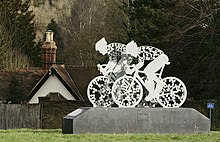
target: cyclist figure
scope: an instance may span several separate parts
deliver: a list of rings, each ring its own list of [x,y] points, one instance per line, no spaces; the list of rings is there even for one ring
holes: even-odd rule
[[[131,69],[132,68],[127,68],[126,73],[131,74],[135,71],[144,69],[143,70],[147,77],[148,81],[146,81],[149,93],[146,97],[145,100],[148,101],[152,100],[155,96],[159,94],[164,85],[163,81],[157,76],[157,72],[165,66],[170,64],[168,56],[163,53],[163,51],[151,46],[140,46],[142,47],[137,47],[139,48],[138,59],[138,64],[137,64]],[[146,62],[150,62],[149,61],[151,62],[147,64]],[[127,54],[129,54],[128,52]]]
[[[109,60],[105,67],[104,66],[99,64],[97,65],[100,69],[100,72],[105,76],[109,76],[110,72],[114,74],[114,78],[112,74],[111,75],[114,79],[115,80],[125,74],[125,67],[132,62],[133,58],[131,55],[126,55],[126,48],[129,46],[136,46],[137,49],[137,44],[133,41],[132,41],[126,45],[125,44],[117,43],[113,43],[107,44],[105,38],[103,38],[97,42],[95,46],[96,51],[98,51],[103,55],[108,54],[109,58]]]
[[[125,73],[126,75],[126,69],[132,62],[135,56],[136,58],[138,54],[135,53],[138,53],[138,49],[137,44],[133,41],[132,41],[130,42],[126,45],[125,51],[126,49],[125,53],[122,54],[121,58],[115,67],[113,71],[114,74],[117,74],[117,78],[116,79],[124,75]],[[133,50],[131,51],[126,51],[128,50]],[[126,54],[128,52],[131,54]]]

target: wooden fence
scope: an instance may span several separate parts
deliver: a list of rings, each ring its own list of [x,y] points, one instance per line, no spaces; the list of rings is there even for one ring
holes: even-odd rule
[[[36,105],[20,104],[0,104],[0,129],[5,129],[24,128],[40,128],[40,116],[41,118],[40,109],[40,105]]]
[[[34,104],[36,105],[28,104],[0,104],[0,129],[6,129],[27,128],[40,128],[47,129],[62,128],[62,121],[63,117],[67,115],[67,114],[80,107],[92,107],[90,103],[87,101],[62,101],[60,102],[47,100],[46,98],[41,98],[43,99],[40,99],[41,104]],[[186,101],[182,107],[193,108],[197,110],[208,117],[209,117],[209,111],[206,107],[207,101]],[[212,102],[216,103],[215,104],[215,108],[212,111],[212,130],[220,130],[220,120],[219,122],[220,114],[220,100],[216,100]]]

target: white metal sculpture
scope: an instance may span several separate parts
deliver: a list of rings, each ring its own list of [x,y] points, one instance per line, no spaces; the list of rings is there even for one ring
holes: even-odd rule
[[[165,66],[170,64],[168,56],[161,50],[157,48],[150,46],[142,46],[138,47],[136,43],[132,41],[126,45],[119,43],[111,43],[107,45],[104,37],[96,43],[96,50],[103,54],[103,55],[108,54],[109,58],[109,63],[101,65],[99,64],[97,65],[99,70],[102,75],[94,78],[89,84],[87,90],[87,94],[90,101],[94,107],[111,107],[114,103],[121,107],[135,107],[141,105],[147,107],[154,107],[158,103],[165,108],[177,108],[181,106],[185,101],[187,96],[187,91],[185,86],[183,82],[179,79],[175,77],[169,77],[161,78],[163,70]],[[138,59],[138,64],[131,64],[131,63],[136,56]]]

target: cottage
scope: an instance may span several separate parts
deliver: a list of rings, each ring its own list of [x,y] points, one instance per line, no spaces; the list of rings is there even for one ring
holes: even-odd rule
[[[56,94],[59,96],[61,96],[67,100],[83,100],[83,99],[80,93],[72,79],[65,68],[64,65],[53,65],[48,71],[41,79],[32,90],[28,96],[28,103],[32,104],[35,103],[39,103],[38,97],[46,97],[51,94]]]
[[[0,89],[3,91],[0,94],[0,103],[10,102],[10,95],[12,95],[16,98],[22,96],[17,103],[25,103],[34,104],[39,103],[39,97],[42,98],[42,97],[57,98],[68,100],[75,100],[86,101],[88,100],[86,92],[87,86],[90,81],[99,74],[96,67],[89,67],[81,66],[83,67],[67,66],[56,63],[56,52],[57,48],[55,43],[53,40],[53,32],[49,30],[46,34],[46,40],[43,44],[41,48],[43,52],[42,58],[43,64],[43,68],[19,69],[14,72],[0,72],[0,82],[4,82],[4,85],[0,85]]]

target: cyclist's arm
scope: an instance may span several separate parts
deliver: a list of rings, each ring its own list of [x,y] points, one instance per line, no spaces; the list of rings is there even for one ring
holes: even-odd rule
[[[141,68],[144,64],[144,62],[140,62],[137,64],[132,68],[128,67],[126,70],[126,73],[131,74],[135,71]]]
[[[100,65],[99,64],[97,65],[100,71],[100,73],[106,76],[111,72],[112,72],[116,64],[116,62],[114,61],[110,61],[106,64]]]

